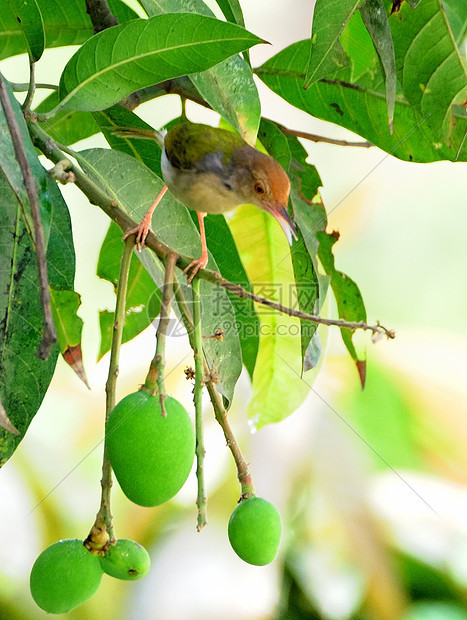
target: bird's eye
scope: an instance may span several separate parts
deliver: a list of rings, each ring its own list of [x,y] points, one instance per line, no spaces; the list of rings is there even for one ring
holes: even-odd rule
[[[266,191],[261,183],[256,183],[254,187],[254,191],[258,194],[262,194]]]

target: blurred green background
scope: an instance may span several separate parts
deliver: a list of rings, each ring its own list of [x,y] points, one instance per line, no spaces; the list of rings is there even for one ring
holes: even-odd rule
[[[367,388],[363,392],[336,330],[329,330],[326,360],[306,402],[289,419],[250,435],[245,413],[250,391],[246,373],[240,381],[229,418],[250,463],[258,493],[278,505],[285,525],[280,555],[271,566],[260,568],[244,564],[229,548],[226,524],[240,494],[234,469],[221,432],[206,403],[206,466],[209,526],[197,534],[194,473],[176,499],[158,509],[147,509],[130,504],[115,484],[113,509],[117,536],[135,539],[149,548],[153,562],[149,576],[137,583],[119,582],[105,576],[97,594],[89,602],[65,616],[72,619],[177,620],[344,619],[397,620],[405,610],[404,620],[467,620],[467,322],[467,242],[467,164],[408,164],[375,149],[355,149],[303,142],[323,181],[322,195],[329,214],[329,227],[342,233],[335,250],[336,264],[360,285],[371,324],[377,320],[397,331],[396,341],[372,344],[366,335],[360,340],[368,356]],[[38,619],[46,616],[30,599],[28,573],[39,551],[60,538],[86,537],[99,505],[105,383],[109,356],[96,364],[99,345],[98,310],[114,306],[112,286],[94,276],[98,254],[108,226],[107,218],[72,186],[63,189],[70,204],[77,255],[76,289],[82,296],[85,365],[92,390],[88,391],[61,361],[50,389],[20,448],[1,471],[0,619]],[[309,36],[312,4],[307,0],[243,3],[247,27],[273,44],[250,52],[256,66],[293,41]],[[120,398],[142,383],[156,343],[152,327],[122,349],[118,391]],[[346,131],[310,118],[286,104],[259,83],[264,115],[292,128],[333,137],[352,138]],[[171,338],[169,348],[167,389],[192,411],[191,387],[182,370],[192,359],[184,338]],[[169,96],[138,108],[137,113],[157,126],[180,114],[178,97]],[[49,50],[38,66],[37,81],[54,82],[74,49]],[[18,82],[27,80],[27,58],[20,57],[0,63],[7,79]],[[190,104],[187,111],[192,120],[217,123],[216,115]],[[106,146],[96,138],[77,147]]]

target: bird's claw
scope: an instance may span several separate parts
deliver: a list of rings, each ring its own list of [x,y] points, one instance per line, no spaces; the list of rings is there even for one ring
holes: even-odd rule
[[[145,246],[145,242],[148,235],[152,230],[148,224],[143,220],[138,226],[126,232],[123,236],[124,242],[130,235],[136,234],[135,241],[136,248],[139,253]]]
[[[204,269],[208,261],[207,257],[202,255],[198,259],[194,259],[182,272],[188,275],[187,284],[190,285],[192,281],[200,269]]]

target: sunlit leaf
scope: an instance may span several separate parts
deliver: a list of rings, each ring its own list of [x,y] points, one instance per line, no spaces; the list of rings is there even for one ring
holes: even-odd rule
[[[160,15],[147,20],[139,19],[107,29],[94,36],[77,51],[67,64],[60,79],[60,108],[94,111],[111,106],[136,90],[172,78],[204,70],[233,55],[262,41],[261,39],[238,26],[211,18],[193,14],[180,13]]]
[[[259,304],[255,307],[261,325],[259,348],[252,383],[253,394],[248,409],[248,417],[253,428],[259,428],[270,423],[280,421],[295,411],[305,398],[309,390],[309,386],[301,380],[302,366],[300,321]],[[269,215],[255,207],[246,205],[237,209],[229,224],[242,261],[256,294],[292,307],[296,298],[295,283],[289,246],[284,234],[275,220]]]

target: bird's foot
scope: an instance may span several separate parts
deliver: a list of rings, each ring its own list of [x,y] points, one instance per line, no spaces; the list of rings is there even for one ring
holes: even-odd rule
[[[126,232],[123,236],[123,240],[126,240],[130,235],[136,234],[135,240],[136,248],[139,253],[145,246],[145,241],[148,235],[152,230],[148,222],[143,219],[140,224],[136,227]]]
[[[200,269],[204,269],[208,261],[208,256],[202,254],[199,258],[194,260],[185,268],[183,272],[188,276],[187,280],[187,284],[189,285]]]

